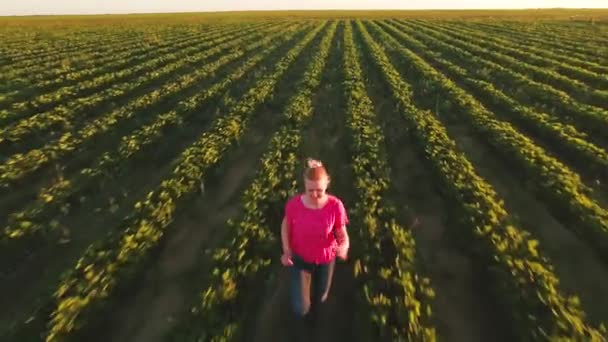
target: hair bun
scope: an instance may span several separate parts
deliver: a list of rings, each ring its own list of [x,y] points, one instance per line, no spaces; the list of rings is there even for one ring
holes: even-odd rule
[[[306,163],[306,167],[304,171],[304,179],[311,180],[315,181],[323,179],[329,180],[329,176],[322,162],[311,158],[307,158]]]
[[[316,168],[321,167],[323,166],[322,162],[314,159],[308,158],[307,160],[307,164],[308,168]]]

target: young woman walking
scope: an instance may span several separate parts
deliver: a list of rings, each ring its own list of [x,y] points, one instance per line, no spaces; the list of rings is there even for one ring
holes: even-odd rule
[[[307,334],[304,321],[326,301],[330,290],[335,264],[335,257],[346,260],[349,247],[349,237],[346,230],[348,219],[344,205],[338,197],[327,193],[327,188],[330,182],[330,176],[321,162],[313,159],[308,159],[306,168],[304,172],[304,193],[296,194],[289,199],[285,207],[285,214],[281,227],[281,233],[283,252],[281,259],[283,265],[290,267],[290,300],[292,309],[295,314],[298,327],[298,335]]]

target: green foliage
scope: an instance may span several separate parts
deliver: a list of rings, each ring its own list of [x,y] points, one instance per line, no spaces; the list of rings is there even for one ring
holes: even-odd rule
[[[487,141],[511,160],[532,180],[538,191],[546,197],[554,208],[568,212],[576,224],[577,233],[584,237],[608,263],[608,212],[590,198],[589,194],[591,190],[582,182],[579,175],[574,172],[554,157],[550,155],[541,147],[533,143],[531,139],[518,131],[509,123],[499,120],[472,96],[457,86],[452,81],[432,67],[412,51],[399,45],[395,39],[374,26],[388,47],[395,50],[412,61],[411,65],[416,72],[425,79],[427,88],[442,95],[444,99],[464,114],[462,119],[467,119],[474,128],[485,137]]]
[[[410,85],[405,82],[389,60],[381,45],[375,42],[362,23],[358,21],[358,27],[374,61],[382,76],[388,84],[406,122],[419,141],[418,148],[423,151],[448,194],[461,212],[463,226],[472,230],[478,254],[491,269],[495,293],[511,315],[511,325],[518,338],[523,341],[559,340],[592,341],[603,341],[603,332],[590,326],[586,321],[578,300],[565,296],[559,288],[559,282],[549,261],[537,250],[538,242],[532,239],[529,233],[520,229],[509,222],[506,210],[492,187],[478,176],[470,162],[457,150],[454,141],[449,138],[445,128],[431,112],[419,110],[412,102]],[[458,98],[471,114],[471,120],[483,124],[494,119],[479,114],[482,110],[469,95],[460,91],[416,55],[397,44],[395,40],[373,25],[374,29],[387,49],[395,49],[433,85],[446,91],[450,98],[455,98],[454,93],[458,93]],[[492,138],[498,140],[507,132],[493,132]],[[504,127],[498,124],[489,127]]]
[[[91,186],[105,177],[113,176],[119,168],[124,167],[126,162],[137,154],[143,153],[144,148],[160,140],[167,129],[183,126],[186,119],[195,114],[202,105],[223,92],[240,79],[279,47],[280,43],[294,37],[296,27],[286,28],[281,27],[270,32],[265,38],[236,49],[231,53],[227,53],[215,62],[206,64],[200,71],[208,75],[227,63],[270,43],[277,41],[265,50],[252,56],[242,65],[204,91],[179,102],[174,109],[159,115],[151,123],[140,128],[130,135],[123,137],[121,143],[115,151],[103,153],[94,163],[93,167],[82,169],[78,175],[68,180],[61,180],[47,188],[43,188],[38,194],[38,200],[21,210],[10,215],[8,224],[0,238],[0,246],[9,247],[1,249],[0,254],[3,260],[11,260],[11,251],[26,248],[33,238],[40,238],[50,243],[57,238],[55,229],[47,220],[52,217],[56,219],[58,209],[68,204],[70,199],[79,197]]]
[[[479,76],[486,76],[485,80],[500,86],[505,90],[510,90],[518,101],[538,105],[538,107],[550,109],[553,116],[571,124],[583,131],[602,137],[606,136],[605,132],[608,127],[608,112],[605,108],[607,102],[600,103],[600,107],[578,102],[568,93],[552,86],[550,82],[540,82],[530,78],[527,73],[521,73],[514,70],[516,65],[526,64],[521,61],[511,59],[508,63],[497,63],[480,56],[485,50],[475,46],[474,44],[463,39],[455,39],[438,30],[417,25],[406,31],[411,32],[424,43],[448,56],[475,66],[477,70],[484,70],[487,74]],[[592,93],[593,89],[587,89],[585,93]],[[447,39],[449,44],[442,42]],[[405,25],[399,25],[401,29]]]
[[[263,283],[271,276],[271,267],[276,261],[279,250],[272,231],[280,228],[280,221],[274,226],[270,225],[269,218],[265,214],[269,212],[281,212],[287,199],[297,191],[295,180],[299,178],[298,168],[300,163],[297,156],[298,149],[301,143],[301,130],[308,122],[313,112],[312,103],[312,95],[318,87],[326,62],[337,24],[334,20],[329,26],[308,65],[305,73],[295,86],[295,95],[291,97],[284,111],[284,124],[271,138],[269,147],[262,157],[258,173],[252,183],[242,196],[243,213],[238,220],[228,222],[226,229],[230,232],[222,245],[211,252],[213,270],[210,282],[201,292],[200,302],[195,304],[191,311],[191,315],[182,321],[172,334],[171,339],[176,341],[191,340],[204,341],[233,340],[242,334],[241,325],[245,315],[256,308],[246,306],[260,296],[253,285]],[[320,25],[318,29],[310,33],[286,59],[282,68],[278,68],[272,79],[277,79],[284,69],[306,45],[310,43],[324,25]]]
[[[124,121],[141,113],[155,104],[176,94],[211,74],[220,67],[235,58],[233,53],[242,56],[240,45],[249,39],[262,38],[265,32],[252,29],[252,37],[243,34],[236,39],[234,35],[222,36],[206,43],[211,48],[200,51],[200,47],[192,47],[196,54],[180,56],[166,55],[163,59],[176,61],[123,84],[117,84],[103,91],[84,98],[77,98],[72,104],[62,105],[50,111],[31,116],[4,130],[0,136],[0,142],[4,141],[17,142],[29,136],[59,125],[71,128],[76,115],[113,98],[127,94],[135,89],[150,85],[158,77],[169,75],[185,66],[192,66],[220,53],[224,54],[217,60],[182,76],[130,101],[125,105],[106,113],[74,131],[68,130],[57,139],[48,143],[41,148],[33,149],[25,153],[18,153],[11,156],[0,165],[0,188],[6,188],[49,163],[57,161],[81,150],[83,145],[93,143],[96,136],[109,133]]]
[[[161,32],[164,36],[162,43],[151,43],[138,36],[127,39],[122,35],[116,35],[124,41],[117,41],[104,50],[99,49],[98,41],[88,41],[86,46],[75,45],[80,49],[73,51],[74,46],[61,51],[58,46],[52,55],[44,54],[38,58],[28,58],[22,63],[15,63],[0,69],[6,79],[18,79],[27,85],[20,91],[0,101],[0,107],[9,104],[6,109],[0,110],[0,124],[8,123],[28,115],[46,111],[72,98],[84,97],[92,92],[136,77],[146,72],[150,72],[166,63],[178,60],[189,53],[195,53],[197,48],[208,48],[210,41],[225,36],[249,32],[245,26],[224,27],[217,25],[202,33],[186,33],[180,28],[167,28]],[[70,54],[71,62],[78,64],[77,68],[65,70],[56,67],[65,54]],[[32,98],[24,97],[25,89],[34,94],[43,93]],[[268,26],[261,23],[250,28],[264,29]],[[76,52],[77,56],[71,56],[71,52]],[[159,33],[157,28],[154,32]]]
[[[211,273],[190,313],[170,336],[176,340],[225,341],[243,338],[243,323],[256,309],[259,293],[244,290],[271,280],[278,259],[273,216],[296,190],[300,137],[313,112],[313,103],[333,43],[343,46],[343,88],[351,146],[356,202],[351,218],[354,236],[361,248],[355,256],[354,270],[362,301],[370,310],[369,323],[377,337],[388,340],[436,341],[433,311],[434,287],[417,269],[416,245],[410,230],[395,221],[395,207],[385,199],[390,183],[384,139],[365,87],[362,66],[380,74],[409,131],[458,216],[458,227],[481,265],[487,268],[493,292],[510,319],[508,323],[519,341],[605,341],[606,330],[589,325],[576,297],[567,297],[540,245],[530,234],[513,224],[499,196],[458,149],[434,113],[418,109],[413,102],[414,88],[403,79],[416,79],[417,92],[440,95],[443,104],[458,114],[512,164],[531,179],[530,183],[554,211],[573,218],[575,228],[599,254],[608,257],[608,213],[589,197],[591,192],[574,172],[507,123],[497,120],[474,96],[500,111],[503,117],[547,142],[580,166],[605,180],[608,155],[601,144],[608,128],[604,35],[590,36],[589,24],[437,21],[409,21],[354,22],[346,21],[344,40],[334,40],[339,22],[285,19],[285,13],[234,14],[131,16],[133,22],[123,23],[124,17],[89,18],[71,17],[62,22],[40,18],[2,19],[0,58],[0,188],[8,192],[18,188],[50,165],[61,167],[70,158],[90,151],[97,137],[117,133],[124,124],[147,116],[146,124],[122,137],[116,149],[106,151],[79,172],[45,183],[33,199],[10,214],[0,236],[1,265],[15,263],[24,250],[55,244],[67,230],[59,223],[90,190],[160,144],[166,131],[184,128],[199,112],[251,73],[257,82],[240,100],[224,95],[225,113],[219,113],[206,132],[176,158],[173,170],[154,190],[138,201],[122,225],[87,249],[72,270],[67,271],[32,319],[41,322],[41,337],[49,341],[75,339],[137,274],[170,228],[178,209],[195,194],[210,169],[220,165],[228,150],[240,142],[256,110],[281,91],[276,84],[306,48],[314,52],[303,74],[293,82],[293,93],[283,111],[282,127],[272,136],[255,179],[241,197],[242,209],[237,219],[226,223],[226,239],[208,255]],[[483,17],[506,14],[497,11],[349,12],[289,12],[290,18],[367,17]],[[160,113],[149,112],[219,72],[218,81]],[[255,68],[286,43],[292,49],[264,76]],[[547,10],[542,16],[561,16],[580,12]],[[517,12],[523,20],[534,20],[541,12]],[[396,57],[408,73],[399,73],[388,56]],[[34,140],[60,133],[38,149]],[[372,66],[360,64],[361,53],[369,54]],[[224,67],[242,58],[243,63],[224,73]],[[158,21],[175,24],[158,30]],[[14,147],[27,152],[5,154]],[[607,32],[604,25],[593,32]],[[21,25],[40,25],[36,30]]]
[[[464,84],[472,94],[482,101],[491,104],[500,110],[498,114],[502,114],[512,121],[519,124],[543,139],[547,140],[558,149],[563,150],[562,155],[577,161],[578,165],[599,179],[606,179],[608,175],[608,153],[588,140],[587,135],[571,125],[563,123],[557,118],[546,113],[539,112],[530,107],[522,105],[499,89],[492,83],[477,79],[474,74],[478,66],[467,61],[465,65],[459,66],[438,55],[444,51],[443,47],[451,48],[450,45],[434,40],[429,42],[433,47],[442,46],[434,51],[412,36],[419,36],[424,37],[413,30],[408,32],[412,35],[407,35],[393,26],[380,23],[383,29],[397,37],[401,41],[406,42],[412,51],[432,62],[435,67],[460,84]],[[459,50],[459,56],[465,55],[463,51]]]
[[[355,222],[359,226],[357,240],[361,247],[359,258],[356,262],[356,276],[364,291],[364,295],[371,310],[371,320],[379,337],[383,340],[402,341],[436,341],[436,333],[431,321],[431,300],[434,295],[429,279],[422,277],[417,273],[415,263],[415,243],[411,232],[397,223],[393,217],[395,209],[383,198],[390,184],[389,174],[382,132],[376,123],[373,104],[367,94],[360,66],[358,48],[354,42],[350,21],[346,26],[344,37],[344,79],[343,83],[348,113],[347,124],[351,131],[353,143],[352,151],[354,155],[351,163],[356,180],[354,185],[358,200],[355,209]]]
[[[209,168],[219,162],[224,152],[241,138],[254,109],[266,100],[271,93],[279,77],[295,59],[299,53],[321,28],[319,27],[311,32],[293,48],[286,55],[278,64],[273,74],[259,80],[255,86],[249,90],[239,104],[215,121],[210,131],[204,132],[194,144],[183,152],[171,176],[162,182],[156,190],[149,193],[146,199],[138,202],[121,236],[116,240],[111,240],[91,247],[79,261],[75,268],[65,278],[55,293],[56,301],[45,336],[47,341],[65,339],[84,325],[88,318],[87,314],[107,301],[123,276],[130,270],[135,269],[162,238],[166,229],[172,221],[176,206],[197,191],[199,183]],[[228,298],[234,294],[229,291],[222,296]]]

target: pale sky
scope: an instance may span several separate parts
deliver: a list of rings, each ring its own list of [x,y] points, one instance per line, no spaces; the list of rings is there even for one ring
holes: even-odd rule
[[[309,9],[468,9],[554,8],[558,7],[571,8],[608,8],[608,0],[412,0],[408,1],[388,0],[222,0],[212,2],[191,0],[55,0],[0,0],[0,15],[62,14],[138,13],[167,12],[223,11],[242,10],[268,10]]]

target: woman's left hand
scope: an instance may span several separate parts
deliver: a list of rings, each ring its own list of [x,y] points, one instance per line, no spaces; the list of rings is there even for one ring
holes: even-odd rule
[[[347,259],[348,251],[348,247],[346,246],[337,246],[336,249],[336,253],[337,257],[343,260],[345,260]]]

